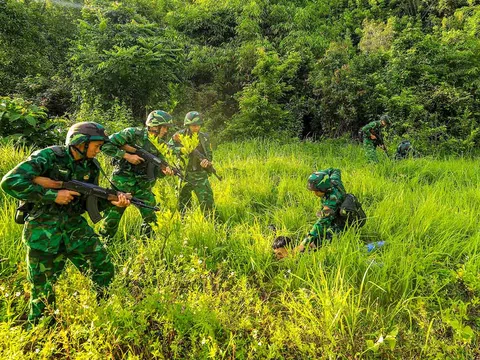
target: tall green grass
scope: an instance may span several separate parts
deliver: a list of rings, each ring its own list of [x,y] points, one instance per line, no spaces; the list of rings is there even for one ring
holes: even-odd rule
[[[394,162],[383,157],[377,166],[368,166],[361,148],[353,144],[331,141],[321,143],[258,141],[223,144],[215,152],[216,168],[225,181],[211,179],[217,206],[216,221],[206,220],[196,208],[183,219],[175,212],[177,184],[174,179],[159,181],[155,189],[163,211],[159,215],[156,237],[143,242],[139,236],[139,211],[132,207],[127,210],[116,238],[108,247],[116,266],[116,276],[111,288],[111,298],[97,306],[90,281],[69,265],[57,285],[57,324],[52,328],[38,327],[27,333],[20,326],[27,310],[28,294],[24,261],[25,248],[20,243],[21,227],[13,223],[14,200],[0,194],[0,258],[7,259],[0,264],[0,358],[31,358],[150,359],[249,358],[253,359],[362,358],[441,358],[474,359],[479,357],[480,313],[480,260],[479,256],[480,166],[478,161],[458,158],[444,159],[425,158]],[[346,190],[355,193],[362,202],[369,219],[366,226],[358,231],[350,229],[316,252],[278,262],[272,256],[271,244],[275,235],[266,226],[276,224],[279,234],[301,239],[315,221],[320,201],[305,189],[306,179],[311,172],[326,167],[340,167]],[[9,146],[0,147],[0,176],[28,154],[28,150],[15,151]],[[385,248],[367,254],[365,243],[386,240]]]

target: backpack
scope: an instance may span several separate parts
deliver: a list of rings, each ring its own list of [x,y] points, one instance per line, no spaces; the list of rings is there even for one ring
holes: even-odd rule
[[[408,158],[410,154],[414,156],[414,150],[412,146],[411,145],[410,141],[406,140],[404,140],[398,145],[396,154],[395,155],[395,159],[403,159]]]
[[[346,194],[345,198],[341,205],[340,204],[339,214],[343,219],[346,225],[352,226],[353,225],[359,227],[359,228],[364,226],[366,222],[367,217],[363,209],[361,204],[356,197],[352,194]]]

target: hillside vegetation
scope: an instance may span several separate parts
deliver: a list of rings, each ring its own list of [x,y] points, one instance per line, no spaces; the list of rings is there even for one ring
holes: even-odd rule
[[[49,118],[69,122],[89,120],[108,122],[113,130],[127,124],[141,124],[150,110],[161,109],[172,112],[179,124],[188,111],[195,110],[205,114],[209,130],[217,139],[235,140],[261,136],[270,137],[283,136],[309,138],[355,136],[360,127],[387,111],[394,121],[392,132],[412,140],[423,153],[438,151],[461,154],[478,148],[480,136],[480,4],[478,0],[319,0],[191,1],[175,0],[132,0],[118,1],[96,0],[5,0],[0,3],[0,95],[22,98],[47,107]],[[18,134],[11,123],[21,122],[20,128],[31,128],[33,121],[16,111],[9,116],[0,108],[1,137]],[[44,116],[34,124],[43,132]]]

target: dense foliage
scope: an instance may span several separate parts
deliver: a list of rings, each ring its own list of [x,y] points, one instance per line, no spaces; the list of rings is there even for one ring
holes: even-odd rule
[[[187,2],[176,0],[128,0],[121,2],[101,0],[32,1],[4,0],[0,3],[0,85],[3,95],[17,95],[47,106],[50,115],[58,116],[68,112],[73,121],[82,107],[97,108],[96,113],[107,114],[112,106],[123,106],[130,115],[130,122],[140,122],[148,111],[157,108],[173,111],[179,121],[187,111],[194,109],[206,113],[209,129],[226,140],[257,136],[339,137],[343,135],[354,136],[360,126],[387,111],[394,120],[393,134],[415,140],[425,148],[461,152],[472,150],[479,143],[480,102],[480,6],[477,0],[434,1],[430,0],[389,1],[377,0],[266,1],[214,0]],[[104,116],[104,121],[116,122]]]
[[[40,107],[22,99],[17,98],[11,99],[7,97],[0,97],[0,136],[3,140],[8,142],[12,141],[17,144],[35,144],[39,146],[47,146],[62,142],[65,136],[65,121],[61,119],[49,119],[45,111],[45,107]]]

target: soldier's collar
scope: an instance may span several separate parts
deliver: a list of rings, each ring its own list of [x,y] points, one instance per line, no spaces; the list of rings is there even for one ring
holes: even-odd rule
[[[65,150],[69,160],[73,163],[76,162],[76,161],[72,153],[72,150],[70,146],[66,147],[66,150]]]

